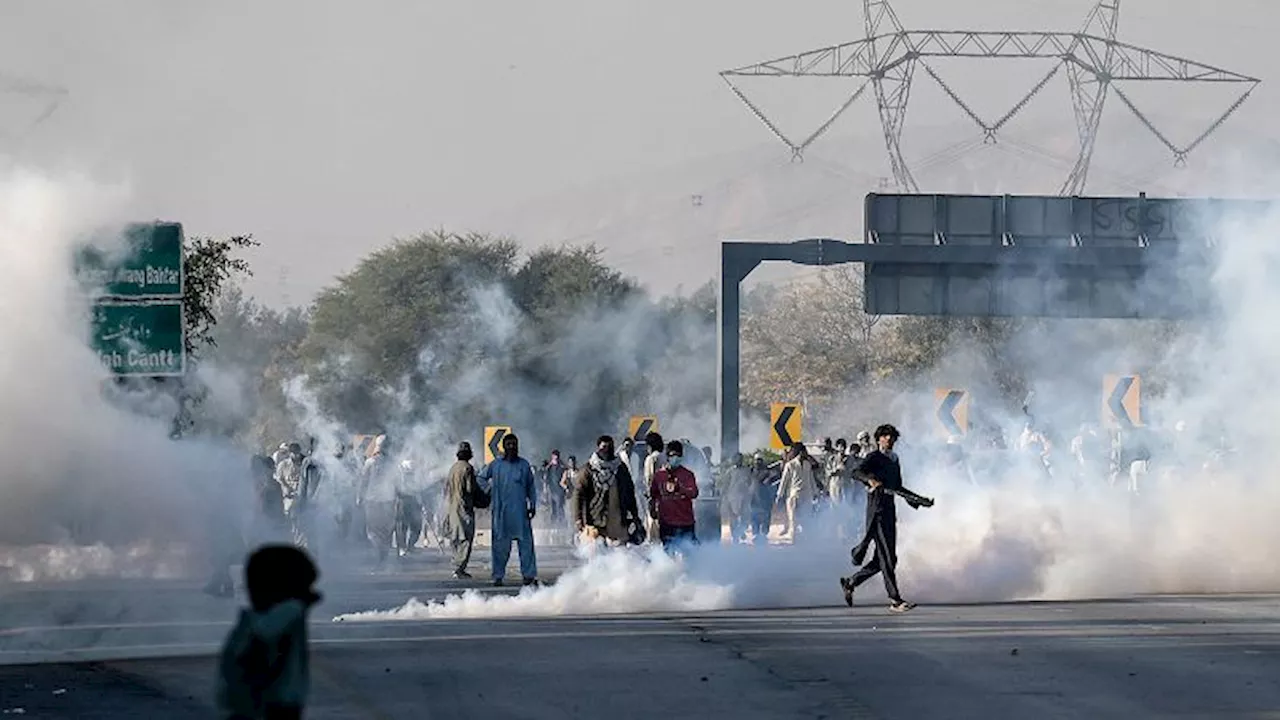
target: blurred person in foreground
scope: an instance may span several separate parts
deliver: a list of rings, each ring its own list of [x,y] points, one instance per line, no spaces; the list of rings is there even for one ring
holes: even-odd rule
[[[508,433],[501,439],[502,456],[485,466],[478,477],[488,483],[487,491],[491,499],[491,528],[492,579],[494,587],[503,585],[512,542],[518,543],[520,567],[523,585],[537,585],[537,567],[532,522],[536,514],[537,501],[536,482],[532,468],[527,461],[519,456],[519,442],[516,434]]]
[[[657,520],[659,538],[666,550],[670,551],[686,544],[699,544],[696,534],[696,519],[693,502],[698,497],[699,491],[694,473],[683,465],[683,444],[673,440],[666,445],[666,466],[656,471],[649,490],[649,505],[650,515]]]
[[[902,496],[913,509],[932,506],[934,502],[903,487],[900,462],[893,448],[901,435],[894,426],[886,424],[878,427],[874,433],[878,448],[864,457],[853,476],[867,485],[866,529],[861,540],[851,553],[853,565],[862,567],[852,576],[839,578],[846,604],[852,608],[855,589],[878,573],[882,574],[891,612],[907,612],[916,606],[901,597],[896,576],[896,516],[895,497]],[[865,566],[863,562],[872,543],[875,547],[874,555]]]
[[[307,626],[307,613],[322,597],[312,588],[319,576],[315,565],[304,551],[289,545],[266,545],[253,552],[245,563],[245,580],[251,607],[242,609],[235,625],[226,638],[221,651],[216,690],[217,702],[223,718],[230,720],[300,720],[309,692],[309,657]]]

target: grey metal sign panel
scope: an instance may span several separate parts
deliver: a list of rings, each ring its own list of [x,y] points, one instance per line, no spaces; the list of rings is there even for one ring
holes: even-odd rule
[[[1156,272],[1137,266],[1078,266],[1053,269],[967,266],[960,268],[939,264],[880,264],[866,267],[864,305],[871,314],[965,316],[1111,318],[1178,318],[1202,313],[1212,304],[1206,279],[1210,268]]]
[[[1031,247],[1072,247],[1075,227],[1071,198],[1055,198],[1010,196],[1005,198],[1006,233],[1017,245]]]
[[[1254,222],[1261,216],[1280,209],[1273,201],[1193,198],[1013,196],[926,195],[868,194],[865,201],[866,242],[894,245],[952,244],[957,245],[1006,245],[1028,247],[1067,247],[1073,245],[1098,248],[1205,243],[1218,229]]]
[[[1141,235],[1141,222],[1142,211],[1139,198],[1073,198],[1073,205],[1076,233],[1081,245],[1098,247],[1129,246],[1137,244]]]
[[[1002,225],[1002,213],[998,197],[984,196],[938,196],[935,202],[938,210],[937,228],[945,235],[947,244],[962,245],[1001,245],[1004,232]]]
[[[865,260],[865,300],[868,311],[883,314],[1038,316],[1121,318],[1175,318],[1203,313],[1211,303],[1206,290],[1216,258],[1213,242],[1273,211],[1280,211],[1280,205],[1268,201],[1195,198],[1002,196],[929,195],[868,195],[866,248],[894,249],[893,263]],[[937,243],[933,248],[907,246],[924,244],[927,238]]]
[[[935,196],[919,195],[896,195],[891,196],[875,196],[885,201],[872,203],[869,196],[865,221],[868,233],[884,238],[883,242],[902,245],[935,245]]]
[[[986,316],[992,314],[994,307],[994,288],[996,284],[992,279],[984,277],[974,277],[954,276],[947,279],[946,292],[946,306],[951,314],[965,316]]]

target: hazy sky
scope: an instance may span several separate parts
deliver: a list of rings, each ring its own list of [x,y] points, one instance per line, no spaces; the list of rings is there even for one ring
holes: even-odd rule
[[[258,276],[251,289],[270,301],[303,301],[366,252],[396,236],[439,227],[485,230],[493,217],[546,196],[704,157],[744,152],[770,139],[716,77],[719,70],[861,37],[861,3],[854,0],[684,0],[402,0],[250,2],[10,0],[0,6],[0,71],[65,86],[71,94],[56,114],[8,150],[51,167],[86,169],[102,179],[131,182],[139,216],[182,220],[193,234],[253,233],[265,246],[252,257]],[[1273,0],[1124,0],[1122,39],[1267,78],[1277,63],[1272,35],[1280,13]],[[898,0],[895,7],[908,27],[1075,30],[1091,6],[1089,0]],[[1242,122],[1265,126],[1280,103],[1265,83],[1242,113]],[[28,100],[6,96],[0,118],[10,131],[34,114]],[[1005,94],[997,81],[970,76],[967,92]],[[1189,101],[1172,99],[1162,110],[1177,111]]]

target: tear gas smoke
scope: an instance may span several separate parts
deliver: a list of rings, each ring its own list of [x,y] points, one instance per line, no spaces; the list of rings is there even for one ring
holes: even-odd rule
[[[189,548],[170,545],[158,546],[146,541],[122,547],[112,547],[102,543],[86,546],[69,544],[18,546],[0,549],[0,581],[19,582],[70,581],[94,577],[151,578],[181,578],[190,576],[193,558]]]
[[[126,188],[103,187],[81,177],[54,178],[6,166],[0,168],[0,320],[6,351],[0,355],[0,421],[3,428],[0,482],[0,574],[21,580],[117,572],[170,574],[181,546],[204,544],[211,516],[234,501],[222,487],[248,464],[244,457],[212,443],[168,439],[176,407],[168,396],[108,385],[103,367],[88,345],[88,302],[77,285],[72,266],[73,248],[88,233],[120,222]]]
[[[1000,348],[1033,390],[1033,423],[1048,434],[1054,476],[1049,480],[1033,458],[1017,454],[980,471],[975,483],[923,459],[921,450],[937,435],[931,392],[900,397],[894,419],[904,431],[903,456],[909,486],[939,499],[932,511],[900,513],[900,558],[905,592],[933,602],[1055,598],[1080,598],[1154,592],[1254,591],[1280,589],[1280,572],[1269,559],[1270,548],[1280,537],[1271,516],[1280,503],[1280,488],[1272,481],[1277,458],[1273,435],[1280,413],[1267,395],[1258,391],[1280,361],[1280,332],[1270,318],[1280,306],[1280,288],[1267,275],[1280,258],[1271,229],[1280,225],[1280,216],[1257,220],[1229,219],[1218,227],[1217,267],[1178,266],[1176,275],[1191,281],[1208,276],[1214,308],[1203,321],[1186,323],[1174,334],[1164,322],[1070,321],[1026,322]],[[1098,473],[1081,474],[1068,445],[1083,421],[1098,425],[1103,375],[1134,373],[1144,376],[1143,417],[1157,435],[1150,469],[1135,495],[1125,492],[1130,468],[1121,466],[1116,487]],[[932,372],[932,386],[969,389],[976,404],[999,397],[990,368],[1001,361],[960,346]],[[989,404],[985,414],[1014,438],[1028,419],[1016,405]],[[1235,450],[1225,467],[1210,466],[1210,454],[1223,439]],[[1146,287],[1146,293],[1168,295],[1168,287]]]
[[[503,595],[487,597],[472,589],[441,601],[422,602],[415,598],[395,610],[352,613],[335,617],[335,622],[500,617],[545,617],[610,613],[645,613],[671,610],[706,611],[726,609],[732,605],[731,588],[690,579],[681,562],[668,556],[658,549],[605,549],[598,545],[588,545],[579,550],[579,557],[585,562],[561,577],[555,584],[541,588],[525,588],[516,596]]]
[[[509,425],[521,439],[521,454],[534,460],[557,448],[585,459],[599,434],[624,435],[629,414],[660,414],[664,435],[690,437],[699,444],[711,444],[714,431],[714,329],[704,320],[669,321],[648,298],[638,297],[604,307],[589,307],[561,319],[550,340],[530,337],[529,320],[503,287],[484,283],[469,286],[458,296],[448,324],[434,329],[417,356],[416,378],[376,389],[379,419],[368,427],[343,427],[332,416],[362,416],[361,409],[338,405],[330,415],[321,409],[319,378],[301,377],[290,384],[289,396],[302,431],[317,433],[325,443],[349,442],[350,435],[384,431],[419,470],[409,481],[422,489],[438,483],[452,463],[457,442],[468,439],[479,450],[483,425]],[[346,383],[368,383],[357,358],[344,360]],[[517,367],[517,357],[528,355],[530,346],[545,342],[548,349],[527,366]]]
[[[1191,428],[1164,457],[1173,474],[1152,473],[1142,494],[1132,498],[1100,479],[1037,481],[1039,469],[1017,459],[989,468],[973,483],[926,463],[915,453],[932,429],[932,409],[922,395],[904,395],[877,414],[904,429],[908,484],[939,499],[936,509],[902,513],[901,576],[908,595],[929,602],[1085,597],[1143,592],[1255,590],[1280,588],[1280,572],[1269,555],[1280,534],[1273,518],[1280,490],[1271,480],[1278,459],[1273,436],[1280,410],[1264,391],[1280,362],[1280,333],[1274,322],[1280,289],[1272,280],[1280,252],[1271,237],[1280,217],[1225,226],[1212,286],[1220,307],[1214,320],[1144,354],[1126,346],[1124,331],[1100,341],[1096,323],[1030,323],[1002,345],[1045,407],[1076,407],[1083,396],[1097,398],[1103,374],[1139,370],[1171,380],[1167,392],[1146,398],[1149,417],[1185,420]],[[86,345],[87,305],[75,287],[69,258],[78,236],[119,218],[124,192],[76,178],[63,181],[6,168],[0,176],[0,293],[7,353],[0,357],[0,411],[5,419],[5,466],[0,488],[0,545],[29,549],[0,555],[11,578],[73,577],[127,567],[167,575],[173,546],[208,547],[207,528],[239,510],[224,486],[244,473],[245,457],[212,441],[171,441],[167,435],[174,408],[162,394],[103,392],[101,366]],[[698,325],[662,327],[649,306],[638,301],[569,318],[543,370],[566,381],[550,393],[542,379],[512,372],[511,351],[523,341],[523,317],[501,288],[481,286],[471,289],[453,330],[444,329],[418,357],[429,391],[403,384],[391,394],[401,410],[385,430],[422,455],[421,467],[444,469],[458,439],[478,440],[478,417],[513,426],[525,439],[525,455],[558,446],[568,454],[626,419],[613,416],[612,387],[647,366],[640,361],[656,349],[677,345],[663,369],[627,407],[672,418],[666,434],[706,438],[714,426],[706,403],[715,371]],[[762,551],[740,547],[706,547],[683,562],[628,552],[597,552],[550,587],[526,591],[514,599],[468,595],[392,612],[395,617],[446,617],[642,611],[698,611],[718,608],[831,603],[836,575],[848,571],[847,548],[831,542]],[[996,396],[986,359],[961,346],[925,381]],[[287,390],[309,429],[323,439],[339,432],[304,386],[294,383]],[[1205,471],[1203,439],[1222,435],[1233,440],[1238,451],[1227,469]],[[1017,409],[986,411],[1008,429],[1022,425]],[[225,377],[209,377],[217,395],[230,397]],[[445,375],[441,358],[471,358]],[[1070,429],[1055,432],[1060,457]]]
[[[1181,324],[1174,333],[1165,333],[1159,323],[1114,321],[1030,321],[1019,323],[992,356],[962,343],[934,371],[874,413],[875,421],[892,421],[905,432],[901,449],[908,486],[937,498],[936,508],[899,512],[899,577],[908,598],[931,603],[1085,598],[1146,593],[1257,591],[1280,589],[1280,571],[1270,553],[1280,536],[1273,514],[1280,505],[1280,486],[1272,481],[1279,456],[1272,436],[1280,418],[1280,407],[1263,391],[1280,362],[1280,331],[1272,319],[1280,304],[1280,289],[1269,270],[1280,266],[1280,246],[1270,240],[1280,217],[1223,224],[1211,287],[1216,306],[1206,319]],[[565,586],[526,590],[517,598],[486,598],[474,593],[432,604],[413,603],[389,612],[350,615],[343,619],[407,619],[649,611],[698,611],[713,597],[721,607],[775,607],[839,602],[835,577],[850,572],[847,544],[814,536],[814,542],[783,548],[702,546],[684,562],[636,563],[634,553],[611,551],[596,554],[561,578]],[[931,396],[934,385],[969,389],[987,421],[1014,439],[1028,420],[1018,402],[1000,403],[1001,381],[992,374],[996,360],[1015,367],[1031,392],[1033,423],[1050,437],[1051,478],[1033,454],[1012,452],[972,465],[972,477],[934,461],[930,449],[938,441]],[[1106,471],[1084,473],[1071,457],[1069,444],[1082,422],[1099,424],[1102,376],[1137,372],[1144,376],[1143,416],[1163,440],[1136,494],[1125,492],[1129,469],[1121,467],[1114,487]],[[1226,466],[1207,463],[1215,442],[1226,438],[1234,449]],[[876,579],[858,597],[884,598]],[[1189,278],[1202,274],[1205,267],[1183,268]],[[983,454],[983,448],[969,446],[972,461]]]

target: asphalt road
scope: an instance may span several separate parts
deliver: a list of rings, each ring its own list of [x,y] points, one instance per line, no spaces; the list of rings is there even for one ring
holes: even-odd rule
[[[921,607],[906,616],[890,615],[880,601],[845,609],[833,581],[831,607],[687,614],[513,620],[328,623],[333,613],[398,605],[411,596],[436,597],[467,587],[512,592],[448,580],[441,559],[427,555],[388,575],[334,574],[324,583],[328,596],[313,622],[313,695],[309,718],[682,718],[687,717],[772,718],[1280,718],[1280,598],[1275,596],[1147,597],[1112,601]],[[211,695],[214,651],[238,604],[201,595],[198,582],[83,581],[74,583],[0,586],[0,713],[29,718],[213,718]],[[540,552],[546,578],[565,566],[566,553]]]

